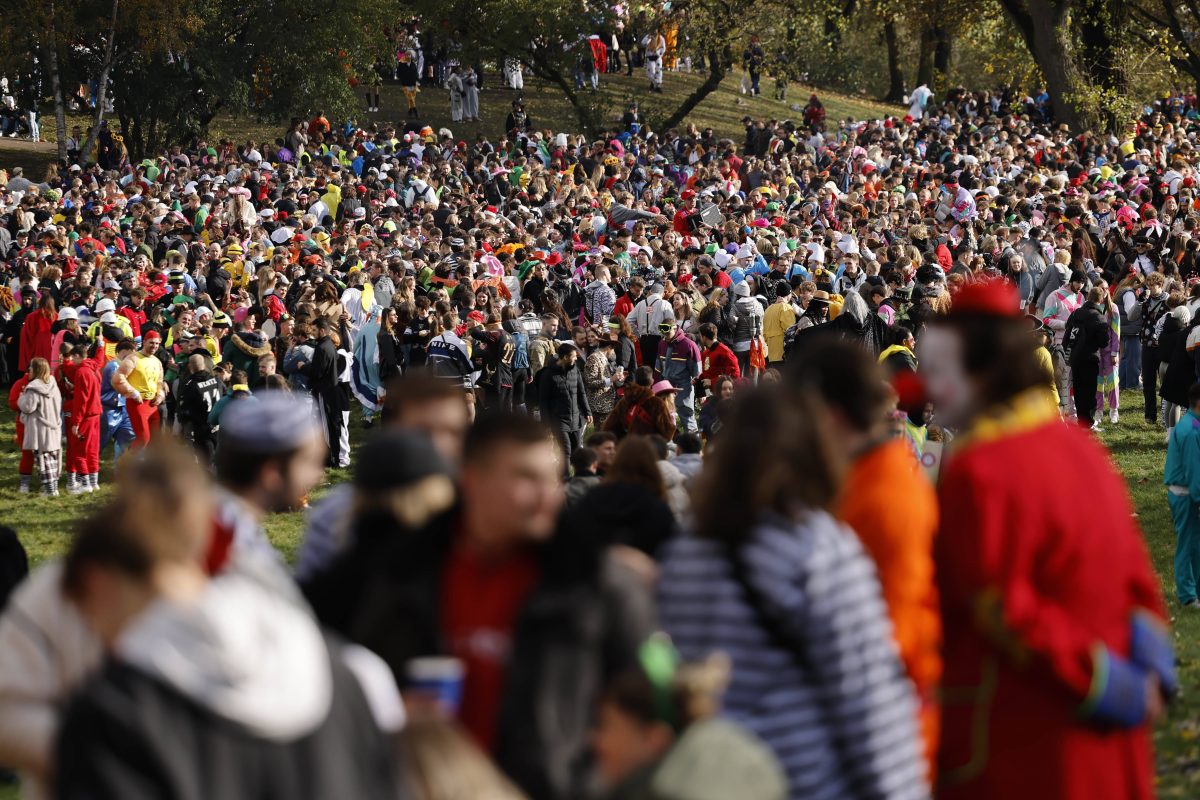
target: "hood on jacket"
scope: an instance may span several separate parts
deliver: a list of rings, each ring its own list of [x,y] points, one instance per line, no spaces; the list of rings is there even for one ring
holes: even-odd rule
[[[234,333],[231,338],[235,345],[245,353],[256,358],[267,354],[270,350],[270,346],[265,336],[262,332],[255,330],[254,331],[238,332]]]
[[[333,693],[330,657],[320,629],[299,600],[273,574],[279,567],[247,558],[212,580],[198,600],[184,604],[161,599],[149,608],[122,634],[115,649],[119,658],[169,685],[215,715],[244,727],[254,736],[277,741],[291,741],[311,733],[329,716]]]
[[[57,393],[57,384],[52,381],[34,380],[30,380],[26,385],[25,390],[47,397]]]
[[[846,294],[843,304],[842,313],[851,316],[860,327],[865,324],[870,313],[869,307],[866,302],[858,292],[853,291]]]

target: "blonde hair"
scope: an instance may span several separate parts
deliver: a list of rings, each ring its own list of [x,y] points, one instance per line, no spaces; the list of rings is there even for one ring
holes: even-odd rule
[[[45,358],[39,357],[34,357],[30,362],[28,367],[31,380],[49,380],[51,373],[49,362]]]
[[[454,724],[437,720],[413,720],[394,739],[395,749],[400,759],[408,768],[408,784],[414,800],[524,800],[524,796]]]
[[[82,598],[84,571],[94,567],[109,569],[141,581],[148,580],[157,567],[166,565],[199,564],[210,532],[212,502],[208,474],[197,462],[194,451],[172,436],[167,435],[123,459],[118,470],[116,492],[112,500],[89,517],[81,524],[64,563],[63,588],[66,595],[75,599]]]

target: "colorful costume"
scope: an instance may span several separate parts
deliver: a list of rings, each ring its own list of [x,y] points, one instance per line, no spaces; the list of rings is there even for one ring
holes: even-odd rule
[[[933,545],[938,523],[937,498],[904,439],[894,439],[871,448],[852,464],[837,513],[855,531],[875,563],[897,646],[906,671],[916,688],[921,705],[920,721],[928,759],[932,762],[937,752],[939,709],[934,702],[935,690],[942,671],[940,653],[941,623],[934,577]]]
[[[1153,797],[1154,766],[1149,727],[1145,724],[1147,675],[1156,674],[1169,692],[1176,683],[1162,600],[1123,482],[1107,454],[1085,431],[1061,423],[1044,389],[1037,386],[978,419],[959,439],[943,470],[940,485],[941,524],[935,547],[945,640],[939,788],[939,798],[982,800],[1135,800]]]
[[[381,384],[379,371],[380,363],[378,347],[378,339],[380,328],[380,309],[377,305],[370,313],[354,344],[354,357],[350,383],[351,391],[364,409],[364,419],[370,419],[383,407],[378,397]]]
[[[1109,342],[1100,350],[1100,370],[1097,387],[1096,402],[1096,414],[1103,414],[1106,399],[1109,410],[1116,413],[1119,408],[1118,369],[1118,359],[1120,351],[1120,315],[1110,310],[1110,333]]]

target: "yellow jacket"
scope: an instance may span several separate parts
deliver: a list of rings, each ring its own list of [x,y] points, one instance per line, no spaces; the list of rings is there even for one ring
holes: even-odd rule
[[[798,321],[791,303],[786,301],[773,303],[766,310],[763,322],[763,334],[766,340],[768,361],[773,362],[783,361],[784,355],[784,337],[787,330]]]

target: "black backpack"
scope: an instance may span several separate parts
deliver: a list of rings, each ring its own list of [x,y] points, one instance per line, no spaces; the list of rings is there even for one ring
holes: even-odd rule
[[[1167,313],[1165,293],[1156,298],[1148,297],[1142,301],[1141,330],[1139,336],[1143,346],[1158,346],[1158,322]]]
[[[1082,327],[1079,323],[1078,317],[1079,311],[1072,313],[1066,324],[1063,337],[1062,346],[1065,360],[1070,363],[1072,356],[1072,352],[1079,343],[1081,338]]]

